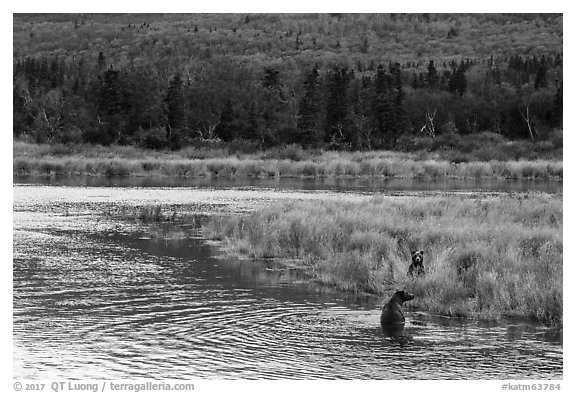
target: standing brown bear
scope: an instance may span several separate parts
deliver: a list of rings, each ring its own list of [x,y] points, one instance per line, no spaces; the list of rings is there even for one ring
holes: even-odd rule
[[[405,320],[403,309],[403,303],[410,300],[414,299],[414,295],[403,290],[400,290],[395,292],[391,299],[389,300],[383,308],[380,320],[383,327],[386,326],[400,324],[404,324]]]

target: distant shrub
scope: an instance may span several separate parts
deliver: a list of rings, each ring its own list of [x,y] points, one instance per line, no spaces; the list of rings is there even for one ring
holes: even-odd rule
[[[116,133],[111,129],[103,127],[92,126],[90,127],[86,127],[82,132],[82,141],[92,144],[97,144],[107,146],[112,144],[116,139]]]
[[[548,139],[556,148],[562,148],[563,146],[563,130],[559,129],[555,129],[557,130],[554,130],[549,134]]]
[[[407,134],[403,134],[397,139],[397,143],[396,146],[398,150],[403,151],[414,151],[418,150],[416,146],[416,139],[414,136]]]
[[[318,174],[323,175],[324,173],[321,169],[319,173],[318,170],[318,166],[311,162],[306,162],[304,166],[302,168],[302,172],[304,176],[314,176]]]
[[[67,144],[76,144],[82,142],[82,130],[75,126],[69,126],[64,128],[58,136],[58,140],[62,143]]]
[[[228,143],[228,150],[230,154],[252,154],[256,153],[260,150],[260,146],[259,142],[255,141],[245,140],[240,139],[236,139]]]
[[[468,138],[471,139],[475,140],[481,143],[492,144],[498,144],[504,142],[504,139],[502,135],[490,132],[481,132],[483,133],[469,135]]]
[[[167,147],[171,150],[179,150],[183,147],[184,139],[182,134],[182,130],[178,129],[175,128],[171,130],[169,135],[167,139]]]
[[[48,162],[43,162],[40,166],[40,173],[51,175],[52,174],[63,174],[65,170],[65,167],[63,163],[58,161],[46,161]]]
[[[138,143],[142,148],[149,149],[159,150],[165,148],[167,144],[166,135],[166,131],[162,128],[150,128],[152,129],[144,130],[140,129],[137,134]]]
[[[285,159],[293,161],[301,161],[306,159],[309,154],[304,151],[300,145],[296,144],[291,144],[280,148],[274,148],[266,151],[262,156],[263,159]]]
[[[471,159],[472,158],[468,155],[460,152],[455,152],[457,153],[452,154],[450,158],[450,161],[454,163],[465,163],[470,161]]]
[[[19,174],[29,174],[31,170],[31,168],[28,160],[26,159],[15,159],[14,162],[13,167],[13,171]]]
[[[141,163],[142,169],[146,172],[148,172],[159,169],[161,166],[160,162],[158,161],[146,161]]]
[[[541,154],[539,155],[544,155],[545,153],[549,153],[555,150],[557,148],[556,147],[552,141],[542,141],[535,144],[534,147],[535,152]]]
[[[179,153],[183,156],[189,158],[202,158],[219,156],[220,157],[224,157],[229,155],[228,148],[228,143],[216,138],[217,139],[211,139],[191,138],[189,141],[189,145],[182,148]]]
[[[131,171],[127,163],[114,160],[109,162],[104,163],[101,169],[104,175],[108,177],[121,176],[127,176],[131,174]]]
[[[74,154],[76,150],[74,145],[70,145],[62,144],[58,143],[60,144],[48,145],[50,146],[49,150],[51,155],[56,156],[62,156]]]
[[[458,130],[454,122],[453,121],[449,121],[445,123],[444,123],[441,128],[442,130],[442,134],[445,135],[458,135]]]

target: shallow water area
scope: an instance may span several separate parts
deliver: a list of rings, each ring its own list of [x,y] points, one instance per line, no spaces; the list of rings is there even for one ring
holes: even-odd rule
[[[317,188],[307,185],[234,184],[152,186],[16,183],[13,187],[14,205],[13,240],[14,378],[41,379],[65,378],[250,379],[562,379],[563,367],[562,332],[522,322],[493,324],[435,316],[408,308],[406,328],[391,337],[384,335],[379,325],[380,308],[386,299],[338,293],[307,281],[299,272],[268,261],[257,262],[223,257],[218,249],[200,237],[172,240],[150,237],[147,225],[102,213],[160,203],[168,209],[180,209],[200,215],[244,212],[280,200],[335,199],[360,200],[373,196],[375,186],[362,188],[329,186]]]

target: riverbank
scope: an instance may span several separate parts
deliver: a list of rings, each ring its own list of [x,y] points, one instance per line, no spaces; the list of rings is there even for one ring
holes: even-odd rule
[[[504,317],[516,317],[532,319],[548,325],[562,325],[562,195],[530,194],[492,197],[444,196],[422,198],[412,197],[399,198],[375,197],[366,202],[357,203],[328,201],[292,202],[265,208],[250,214],[210,218],[203,228],[204,236],[219,241],[226,252],[256,258],[278,258],[304,270],[313,280],[347,291],[385,294],[397,288],[404,288],[416,294],[412,307],[444,315],[497,319]],[[410,260],[410,250],[424,249],[426,276],[419,278],[409,278],[406,274]]]
[[[306,151],[293,146],[264,152],[231,154],[227,149],[216,149],[186,148],[175,152],[146,150],[131,146],[58,145],[34,144],[15,140],[13,147],[13,175],[38,175],[47,176],[70,175],[106,176],[110,177],[129,176],[202,177],[219,178],[296,178],[300,177],[323,178],[347,177],[356,178],[387,178],[432,180],[445,178],[456,179],[536,179],[563,180],[563,161],[544,159],[526,160],[452,162],[435,153],[413,153],[382,151],[358,152]]]

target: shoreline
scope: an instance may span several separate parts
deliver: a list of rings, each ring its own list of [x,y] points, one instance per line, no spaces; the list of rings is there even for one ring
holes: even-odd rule
[[[563,181],[563,160],[536,159],[529,160],[450,162],[431,153],[422,157],[417,154],[387,151],[347,152],[321,151],[315,152],[298,151],[299,155],[270,157],[270,152],[246,154],[226,154],[222,152],[187,150],[172,152],[155,152],[129,147],[108,147],[81,146],[72,147],[29,144],[15,141],[13,156],[13,176],[66,176],[143,177],[253,179],[293,178],[308,179],[377,179],[434,180],[450,179],[459,180],[540,180]]]

